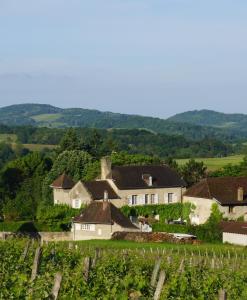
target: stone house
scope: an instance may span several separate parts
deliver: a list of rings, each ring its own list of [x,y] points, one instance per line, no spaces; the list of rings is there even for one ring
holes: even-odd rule
[[[140,231],[128,218],[124,216],[118,208],[113,205],[110,201],[105,200],[103,201],[94,201],[90,203],[83,213],[77,216],[73,219],[72,224],[73,239],[76,240],[101,239],[110,239],[113,233],[118,231],[135,232]]]
[[[247,246],[247,222],[236,222],[233,221],[229,222],[222,222],[221,225],[223,236],[223,243],[228,243],[238,245]]]
[[[201,181],[190,188],[186,191],[183,197],[183,202],[190,202],[195,205],[196,208],[190,217],[192,224],[202,224],[206,222],[209,217],[211,213],[211,208],[214,203],[218,204],[219,210],[223,213],[223,217],[232,220],[234,220],[240,217],[246,217],[247,209],[247,177],[219,177],[215,178],[207,178]]]
[[[153,165],[141,166],[120,166],[112,167],[110,159],[107,156],[101,159],[101,174],[100,179],[89,182],[84,182],[80,181],[75,184],[69,177],[63,174],[52,183],[54,198],[54,204],[67,204],[73,207],[79,207],[83,204],[88,204],[95,200],[101,201],[107,198],[117,207],[121,207],[124,205],[128,205],[165,204],[181,202],[183,193],[186,189],[186,184],[175,171],[165,165],[151,166]]]

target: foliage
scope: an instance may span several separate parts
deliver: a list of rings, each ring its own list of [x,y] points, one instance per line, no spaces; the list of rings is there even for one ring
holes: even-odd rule
[[[41,188],[43,179],[51,167],[51,160],[47,157],[43,156],[39,153],[35,152],[7,163],[1,171],[0,176],[0,183],[2,195],[2,207],[4,215],[6,219],[35,218],[36,209],[38,204],[41,200]]]
[[[158,222],[153,224],[152,223],[152,228],[153,232],[160,232],[177,233],[184,233],[189,234],[189,227],[185,225],[173,224],[169,224]]]
[[[189,216],[194,207],[191,203],[176,203],[172,204],[154,205],[122,206],[121,211],[127,216],[152,216],[159,215],[160,219],[160,222],[164,222],[170,220],[175,220],[181,218],[185,220],[189,220]]]
[[[150,165],[161,164],[162,162],[160,158],[146,155],[136,154],[129,154],[125,152],[121,152],[119,153],[113,153],[111,156],[112,164],[115,165],[119,166],[124,165]]]
[[[42,222],[51,221],[57,221],[59,220],[65,222],[70,222],[72,218],[73,217],[77,215],[82,211],[83,211],[84,207],[77,209],[71,208],[70,206],[64,205],[39,205],[37,210],[37,214],[36,216],[37,220]]]
[[[180,245],[160,243],[153,244],[133,243],[127,242],[100,241],[70,242],[53,243],[43,244],[42,253],[38,270],[38,275],[34,281],[30,282],[32,268],[37,242],[30,243],[28,251],[24,259],[23,253],[28,241],[24,239],[10,239],[0,242],[0,257],[1,280],[0,299],[29,299],[31,290],[33,299],[48,299],[54,283],[55,273],[62,272],[62,279],[58,299],[153,299],[155,289],[150,286],[152,271],[157,257],[161,257],[161,270],[165,270],[166,280],[162,290],[161,299],[181,299],[185,300],[200,299],[207,299],[211,300],[218,299],[218,291],[222,288],[226,290],[230,300],[246,299],[247,290],[246,286],[247,278],[246,249],[228,246],[209,245]],[[89,271],[87,283],[84,278],[82,268],[86,257],[95,258],[96,252],[98,253],[97,258]]]
[[[212,173],[211,176],[216,177],[231,176],[235,177],[240,176],[247,176],[247,156],[245,156],[242,161],[238,164],[229,164],[223,167],[223,168]]]
[[[191,186],[201,180],[201,179],[206,177],[206,171],[207,169],[203,162],[198,162],[193,159],[191,159],[184,165],[180,167],[180,173],[183,178],[188,185],[189,186]]]

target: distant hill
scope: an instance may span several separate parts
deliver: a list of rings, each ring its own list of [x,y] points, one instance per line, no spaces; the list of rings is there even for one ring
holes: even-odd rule
[[[49,105],[43,104],[21,104],[0,108],[0,124],[11,126],[19,126],[28,125],[40,127],[60,128],[73,127],[81,127],[107,129],[145,129],[155,133],[164,133],[170,135],[182,135],[188,139],[199,140],[208,137],[221,138],[219,139],[230,141],[240,138],[247,138],[247,129],[239,133],[234,128],[239,128],[237,124],[242,124],[247,116],[241,115],[231,115],[236,117],[230,118],[226,115],[210,111],[201,111],[189,112],[175,116],[166,120],[158,118],[108,112],[103,112],[96,110],[76,108],[63,109]],[[233,131],[228,131],[229,128],[234,129]]]
[[[237,129],[245,131],[247,130],[247,115],[241,114],[228,114],[217,112],[210,110],[193,110],[195,111],[190,111],[179,114],[176,115],[168,119],[169,121],[193,124],[193,125],[208,126],[218,128],[226,129],[230,129],[234,130]]]

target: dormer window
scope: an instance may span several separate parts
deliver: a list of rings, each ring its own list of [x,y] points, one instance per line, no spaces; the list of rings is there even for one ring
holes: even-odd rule
[[[144,174],[143,173],[142,178],[148,186],[152,186],[153,184],[153,177],[149,174]]]

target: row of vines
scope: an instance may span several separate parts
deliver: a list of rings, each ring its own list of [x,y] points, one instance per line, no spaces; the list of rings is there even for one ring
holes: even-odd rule
[[[167,246],[155,248],[118,249],[113,247],[101,248],[83,243],[77,242],[50,243],[39,245],[37,241],[25,239],[10,239],[0,242],[0,299],[106,299],[179,299],[183,300],[218,299],[219,290],[225,290],[229,299],[247,299],[247,252],[232,248],[224,248],[220,250],[208,249],[201,247],[188,248],[178,245],[173,247]]]

